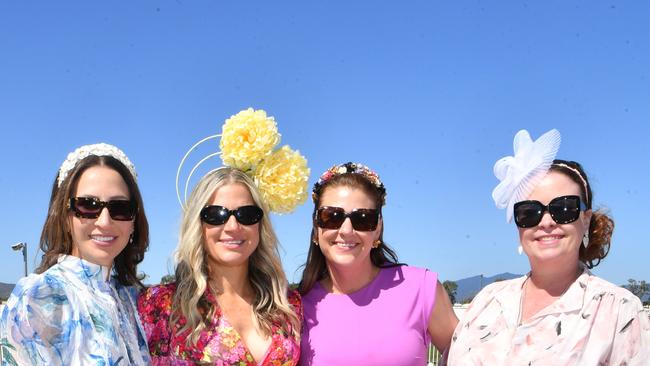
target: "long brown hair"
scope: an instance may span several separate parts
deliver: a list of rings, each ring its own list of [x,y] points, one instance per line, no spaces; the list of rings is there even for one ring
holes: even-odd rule
[[[611,239],[615,225],[613,219],[608,215],[606,211],[601,209],[594,211],[593,210],[588,230],[588,235],[589,239],[587,248],[580,244],[579,253],[579,260],[585,264],[588,268],[592,268],[598,265],[602,259],[606,257],[610,249]],[[581,200],[583,200],[588,210],[592,210],[593,193],[587,176],[581,164],[574,161],[568,161],[555,159],[549,170],[561,173],[567,176],[579,186],[581,191]]]
[[[318,229],[316,223],[316,214],[321,202],[322,195],[328,188],[339,187],[349,187],[362,190],[366,194],[375,202],[375,207],[379,210],[381,218],[381,208],[384,202],[385,191],[382,186],[381,190],[377,188],[374,184],[361,174],[353,173],[344,173],[332,177],[321,184],[317,184],[313,191],[314,209],[312,215],[312,227],[308,254],[299,286],[300,293],[304,295],[311,290],[315,283],[329,276],[326,263],[326,259],[318,246],[313,243],[318,243]],[[380,231],[379,239],[380,243],[376,248],[372,248],[370,252],[370,258],[373,265],[377,267],[387,267],[399,265],[396,252],[387,245],[383,239],[383,231],[386,224],[382,224]]]
[[[144,254],[149,244],[149,233],[148,224],[141,195],[135,179],[129,170],[118,160],[110,156],[101,156],[91,155],[79,161],[66,177],[59,188],[58,183],[58,173],[53,183],[47,218],[43,227],[40,240],[40,248],[43,254],[40,265],[36,268],[35,273],[43,273],[57,262],[58,256],[62,254],[71,254],[73,247],[73,242],[69,218],[69,200],[76,192],[79,179],[86,169],[96,166],[103,166],[108,167],[118,172],[128,187],[130,199],[136,203],[137,209],[131,241],[114,260],[113,268],[117,279],[121,284],[129,286],[134,285],[143,286],[137,274],[137,266],[144,258]]]

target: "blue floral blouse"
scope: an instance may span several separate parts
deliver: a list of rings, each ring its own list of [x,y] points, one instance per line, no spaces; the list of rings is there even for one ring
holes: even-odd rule
[[[108,268],[93,264],[73,256],[61,255],[57,263],[42,274],[34,274],[19,280],[0,317],[0,343],[1,365],[150,365],[151,361],[143,331],[137,313],[135,288],[120,285],[115,279],[107,280]]]

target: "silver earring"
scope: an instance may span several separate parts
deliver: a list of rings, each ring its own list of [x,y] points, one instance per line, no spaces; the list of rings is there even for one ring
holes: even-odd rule
[[[582,240],[582,244],[585,249],[588,247],[589,243],[589,237],[588,232],[585,232],[585,233]]]
[[[133,232],[130,236],[128,244],[132,244],[133,242]]]
[[[520,244],[518,247],[518,254],[521,255],[522,255],[523,251],[523,248]]]

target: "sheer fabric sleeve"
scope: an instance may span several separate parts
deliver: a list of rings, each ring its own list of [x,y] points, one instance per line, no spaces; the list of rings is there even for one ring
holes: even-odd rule
[[[26,278],[18,283],[2,312],[0,323],[0,347],[2,347],[2,365],[63,365],[68,364],[75,345],[79,339],[79,329],[84,326],[83,321],[74,312],[62,284],[46,276],[39,276],[35,275]]]

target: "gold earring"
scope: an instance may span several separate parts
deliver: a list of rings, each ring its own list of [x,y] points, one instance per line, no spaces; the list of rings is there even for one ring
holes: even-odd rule
[[[373,243],[373,247],[372,245],[373,248],[377,248],[381,245],[382,241],[378,239]]]

